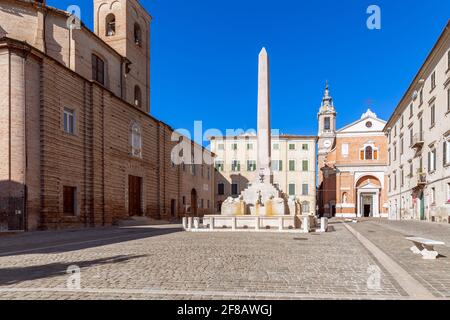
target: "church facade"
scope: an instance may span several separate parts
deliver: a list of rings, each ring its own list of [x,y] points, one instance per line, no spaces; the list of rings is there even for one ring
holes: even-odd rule
[[[145,216],[157,219],[177,218],[186,214],[199,215],[209,213],[213,202],[213,160],[192,164],[188,158],[182,166],[172,163],[172,149],[182,140],[194,150],[200,149],[206,157],[213,157],[209,151],[183,137],[173,138],[174,130],[168,125],[150,115],[150,16],[137,0],[94,0],[94,32],[79,23],[67,12],[47,6],[44,1],[20,1],[0,0],[0,73],[3,77],[0,88],[0,230],[26,230],[105,226],[133,216]]]
[[[386,188],[387,183],[386,172],[388,163],[387,144],[387,139],[383,131],[386,122],[380,119],[370,109],[357,120],[340,129],[336,129],[336,121],[337,113],[327,85],[318,116],[319,129],[318,136],[318,212],[319,216],[348,218],[365,217],[388,217],[387,193]]]

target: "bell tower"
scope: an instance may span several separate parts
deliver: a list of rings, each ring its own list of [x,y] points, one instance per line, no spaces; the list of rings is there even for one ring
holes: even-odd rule
[[[335,143],[336,131],[336,112],[334,107],[333,100],[330,94],[329,85],[327,81],[325,90],[320,109],[318,115],[318,162],[319,168],[323,168],[326,158],[327,154],[331,151]],[[319,174],[319,185],[321,182],[321,174]]]
[[[150,26],[152,18],[138,0],[94,0],[94,33],[119,53],[126,58],[122,70],[124,83],[122,96],[128,102],[138,108],[150,113]]]

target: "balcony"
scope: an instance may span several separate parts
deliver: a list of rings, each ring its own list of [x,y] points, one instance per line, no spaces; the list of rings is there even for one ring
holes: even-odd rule
[[[423,147],[424,143],[424,136],[423,132],[419,132],[421,133],[417,133],[413,136],[412,143],[411,147],[417,149],[421,149]]]
[[[410,188],[414,189],[419,188],[424,188],[427,183],[427,174],[422,172],[421,172],[419,173],[418,173],[413,177],[410,180]]]

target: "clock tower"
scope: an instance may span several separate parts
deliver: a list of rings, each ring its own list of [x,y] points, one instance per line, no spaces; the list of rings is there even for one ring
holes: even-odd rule
[[[333,100],[330,94],[328,82],[327,82],[325,90],[320,109],[318,115],[318,162],[319,168],[323,168],[328,154],[333,148],[335,144],[336,130],[336,112],[334,107]],[[319,186],[323,180],[322,174],[319,174]]]

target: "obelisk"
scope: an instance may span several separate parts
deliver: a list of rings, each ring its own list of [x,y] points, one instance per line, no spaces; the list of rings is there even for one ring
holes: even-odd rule
[[[269,61],[267,52],[264,47],[259,54],[258,81],[258,101],[257,128],[258,150],[257,166],[259,175],[259,181],[265,183],[271,183],[271,172],[270,168],[271,148],[270,110],[270,92],[269,69]]]

